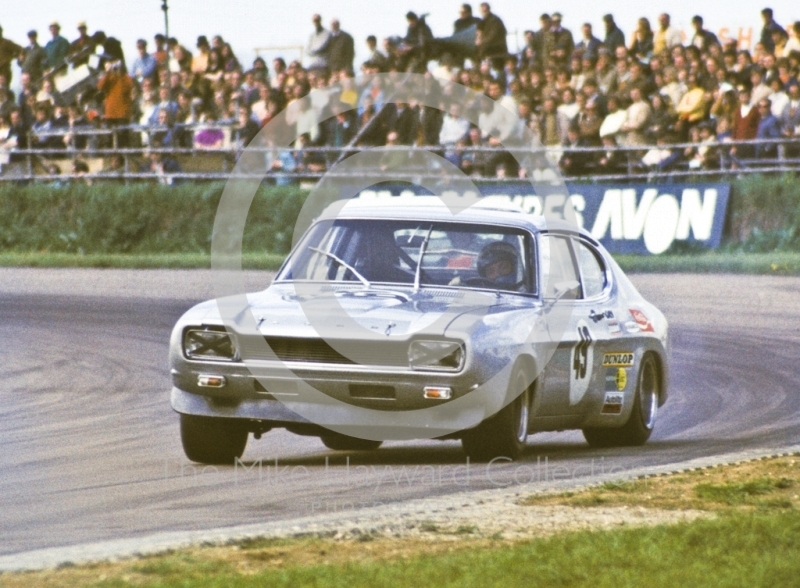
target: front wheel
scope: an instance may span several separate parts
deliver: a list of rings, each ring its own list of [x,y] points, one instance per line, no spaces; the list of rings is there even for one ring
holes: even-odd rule
[[[625,424],[619,428],[589,428],[583,429],[583,434],[589,445],[594,447],[637,446],[642,445],[649,439],[655,424],[659,399],[660,387],[656,362],[652,355],[647,354],[643,358],[638,375],[633,408],[631,414]]]
[[[517,394],[516,398],[497,413],[473,429],[466,431],[462,437],[462,446],[466,454],[471,458],[477,461],[489,461],[498,457],[506,457],[512,459],[516,459],[522,455],[528,434],[528,426],[530,406],[530,387],[523,372],[519,372],[512,380],[509,390],[509,394]]]
[[[236,458],[240,458],[244,452],[249,432],[236,420],[230,419],[181,414],[180,419],[181,440],[186,457],[195,462],[207,464],[233,465]]]

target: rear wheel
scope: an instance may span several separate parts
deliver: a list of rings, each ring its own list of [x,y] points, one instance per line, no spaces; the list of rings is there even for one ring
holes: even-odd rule
[[[649,438],[655,425],[659,398],[660,387],[656,362],[652,355],[647,354],[643,357],[638,374],[633,408],[627,421],[621,428],[589,428],[583,429],[584,437],[591,446],[598,447],[625,446],[636,446],[644,444]]]
[[[180,419],[181,438],[184,451],[188,459],[196,462],[208,464],[226,464],[233,465],[235,459],[241,457],[245,449],[249,432],[238,421],[230,419],[181,414]]]
[[[520,389],[525,388],[523,392],[496,414],[480,424],[475,428],[465,432],[462,437],[462,446],[466,454],[472,459],[479,461],[488,461],[498,457],[505,457],[516,460],[523,452],[528,433],[528,425],[530,406],[530,387],[526,385],[526,375],[522,372],[518,372],[512,380],[509,390],[509,394],[517,394]]]
[[[333,431],[328,431],[320,437],[324,445],[330,449],[342,451],[369,451],[378,449],[383,441],[378,441],[358,438],[349,436]]]

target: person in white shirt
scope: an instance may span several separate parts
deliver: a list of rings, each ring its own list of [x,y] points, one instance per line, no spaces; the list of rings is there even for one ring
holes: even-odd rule
[[[469,133],[469,122],[461,117],[461,109],[459,103],[452,103],[447,113],[443,118],[442,125],[439,136],[439,142],[444,148],[444,158],[456,165],[460,164],[459,158],[456,152],[456,144],[464,138]]]
[[[783,112],[786,106],[789,102],[789,95],[784,91],[783,84],[778,76],[774,76],[769,85],[773,93],[769,97],[771,104],[771,111],[773,115],[779,118]]]
[[[312,21],[316,31],[310,35],[307,48],[307,52],[310,58],[308,64],[308,69],[326,69],[328,66],[328,47],[331,37],[331,32],[322,26],[322,20],[320,14],[313,14]]]
[[[665,49],[671,49],[676,46],[682,44],[682,32],[675,27],[671,26],[669,14],[663,13],[659,15],[659,28],[654,35],[654,54],[658,55]]]

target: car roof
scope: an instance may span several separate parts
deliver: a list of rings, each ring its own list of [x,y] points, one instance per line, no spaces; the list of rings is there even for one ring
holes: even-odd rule
[[[344,204],[337,202],[325,208],[318,220],[343,219],[419,220],[439,222],[457,222],[496,225],[521,228],[536,232],[551,231],[577,233],[589,237],[588,232],[567,221],[527,213],[519,207],[509,202],[497,202],[488,197],[454,214],[440,198],[433,196],[416,196],[412,197],[396,197],[372,199],[353,198]]]

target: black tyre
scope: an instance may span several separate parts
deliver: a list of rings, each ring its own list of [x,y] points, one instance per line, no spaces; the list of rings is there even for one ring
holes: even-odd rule
[[[462,439],[462,446],[465,453],[472,459],[476,461],[489,461],[498,457],[505,457],[516,460],[523,453],[528,433],[528,425],[530,406],[530,386],[526,386],[526,375],[519,371],[513,379],[509,390],[509,394],[516,394],[525,386],[525,390],[496,414],[483,422],[475,428],[464,432]]]
[[[358,438],[349,436],[333,431],[329,431],[320,437],[324,445],[330,449],[342,451],[370,451],[378,449],[383,441],[378,441]]]
[[[233,465],[235,459],[241,457],[245,449],[249,432],[238,421],[231,419],[180,414],[181,439],[184,451],[188,459],[200,463],[208,464]]]
[[[656,362],[652,355],[647,354],[643,357],[638,374],[633,408],[629,417],[625,424],[619,428],[587,428],[582,430],[586,441],[593,447],[635,446],[644,444],[649,439],[655,424],[660,393],[660,384]]]

